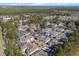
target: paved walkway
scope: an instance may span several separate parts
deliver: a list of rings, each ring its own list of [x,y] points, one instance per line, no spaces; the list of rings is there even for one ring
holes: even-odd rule
[[[2,29],[0,25],[0,56],[5,56],[4,52],[3,48],[4,50],[4,42],[2,36]]]

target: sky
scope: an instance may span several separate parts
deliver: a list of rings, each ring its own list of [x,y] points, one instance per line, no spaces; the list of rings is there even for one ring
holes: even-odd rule
[[[0,3],[34,3],[38,5],[38,4],[45,3],[79,3],[79,0],[0,0]]]

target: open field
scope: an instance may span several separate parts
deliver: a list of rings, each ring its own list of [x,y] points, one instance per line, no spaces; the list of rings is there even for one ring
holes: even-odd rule
[[[28,7],[6,7],[4,8],[0,8],[0,15],[3,15],[10,14],[8,15],[13,14],[17,14],[30,13],[46,13],[50,14],[48,13],[53,14],[64,14],[62,13],[69,14],[77,11],[78,13],[78,8],[77,10],[69,9],[57,9],[53,8],[45,9],[41,9]]]

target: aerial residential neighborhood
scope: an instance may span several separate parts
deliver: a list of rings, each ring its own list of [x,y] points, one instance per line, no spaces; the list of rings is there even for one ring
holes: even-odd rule
[[[64,10],[66,9],[62,10],[46,9],[42,10],[44,9],[32,9],[28,11],[25,7],[22,9],[27,11],[23,11],[23,12],[22,14],[22,10],[18,9],[23,7],[16,8],[17,7],[13,7],[14,8],[16,9],[11,9],[10,12],[12,11],[12,15],[11,13],[4,13],[0,14],[0,55],[7,56],[53,56],[58,55],[56,56],[61,55],[74,55],[74,53],[75,51],[75,55],[76,54],[75,50],[76,52],[75,47],[78,51],[79,49],[79,42],[78,44],[79,38],[79,12],[74,10],[75,11],[69,10]],[[14,12],[13,14],[13,11],[16,11],[16,13]],[[8,7],[8,8],[12,8],[12,7]],[[20,10],[19,12],[16,10]],[[3,8],[3,9],[7,10],[4,8]],[[4,12],[6,12],[5,10]],[[21,10],[21,14],[20,12]],[[72,52],[73,50],[74,52]]]

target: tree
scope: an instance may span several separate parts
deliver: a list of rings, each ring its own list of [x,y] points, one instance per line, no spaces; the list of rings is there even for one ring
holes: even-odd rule
[[[7,56],[11,56],[14,55],[13,50],[12,40],[8,40],[8,44],[6,45],[6,49],[4,51]]]
[[[30,23],[39,23],[40,24],[42,20],[42,16],[34,15],[30,17],[31,18],[27,21],[28,25]]]
[[[55,19],[50,20],[50,24],[51,23],[59,24],[60,20],[59,21],[58,17],[53,18]]]
[[[3,23],[1,24],[2,28],[3,29],[7,29],[8,33],[7,31],[7,38],[12,39],[17,35],[17,31],[16,26],[12,23],[14,22],[5,22],[7,23]]]
[[[20,49],[13,46],[12,40],[9,40],[6,46],[6,49],[4,51],[7,56],[25,56],[21,53]]]

